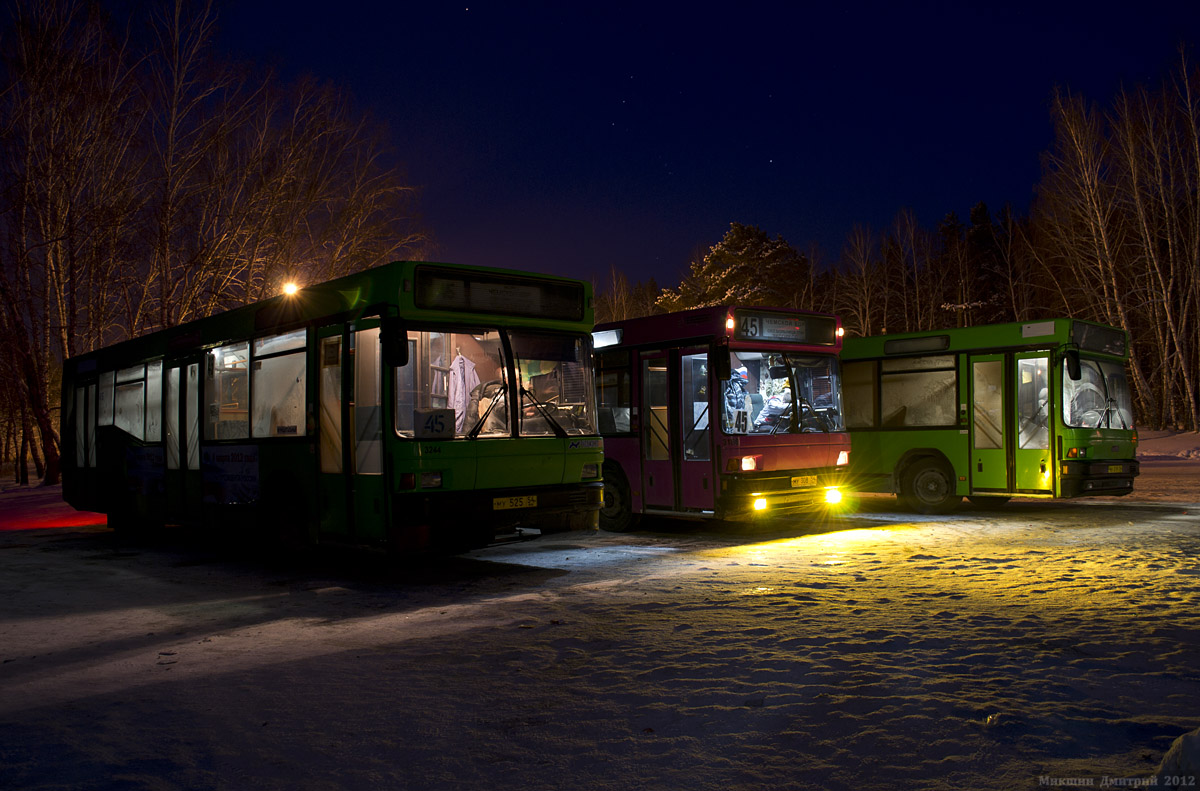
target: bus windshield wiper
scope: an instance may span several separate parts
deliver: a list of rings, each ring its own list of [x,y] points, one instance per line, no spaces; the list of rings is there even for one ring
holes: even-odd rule
[[[507,389],[503,386],[492,399],[483,413],[478,420],[466,434],[467,439],[476,439],[486,423],[488,418],[501,400],[506,398],[507,393]]]
[[[1103,415],[1103,420],[1106,428],[1112,428],[1109,416],[1111,412],[1115,412],[1119,418],[1122,430],[1128,430],[1129,426],[1127,426],[1124,420],[1121,409],[1118,408],[1116,399],[1111,397],[1107,399]]]
[[[567,438],[568,434],[554,418],[547,405],[537,399],[535,395],[527,388],[523,385],[521,385],[520,391],[523,396],[527,396],[551,427],[555,436],[561,439]]]

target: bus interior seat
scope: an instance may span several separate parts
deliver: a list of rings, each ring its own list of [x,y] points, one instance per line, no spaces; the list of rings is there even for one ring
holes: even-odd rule
[[[762,411],[764,403],[764,397],[758,392],[749,394],[749,396],[751,403],[751,409],[750,420],[754,420]]]

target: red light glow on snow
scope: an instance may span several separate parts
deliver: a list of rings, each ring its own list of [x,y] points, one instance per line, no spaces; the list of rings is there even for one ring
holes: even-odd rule
[[[61,513],[53,514],[13,514],[0,517],[0,532],[105,525],[107,521],[106,515],[92,512],[76,512],[65,514]]]

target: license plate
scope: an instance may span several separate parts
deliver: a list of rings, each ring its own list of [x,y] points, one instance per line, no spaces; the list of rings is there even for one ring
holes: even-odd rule
[[[1108,465],[1108,473],[1123,473],[1124,469],[1123,465]]]
[[[795,476],[791,478],[791,487],[794,488],[812,486],[817,485],[818,480],[816,475],[809,475],[807,476]]]
[[[502,510],[528,508],[537,507],[537,495],[525,495],[523,496],[516,496],[498,497],[493,499],[493,510]]]

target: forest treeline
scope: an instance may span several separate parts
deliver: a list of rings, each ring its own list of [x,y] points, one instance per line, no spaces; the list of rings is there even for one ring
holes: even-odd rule
[[[317,282],[399,258],[419,257],[425,236],[413,215],[413,191],[388,159],[380,128],[351,107],[340,90],[311,80],[286,85],[270,73],[215,58],[211,42],[217,18],[211,1],[161,0],[146,18],[128,22],[107,17],[102,3],[83,0],[16,0],[0,28],[0,446],[0,461],[19,460],[14,475],[22,481],[29,459],[42,479],[55,482],[58,469],[58,372],[62,358],[273,295],[284,281]]]
[[[633,283],[616,270],[598,300],[599,321],[726,303],[785,306],[840,314],[850,334],[861,335],[936,329],[1064,316],[1098,321],[1128,330],[1131,340],[1130,374],[1140,426],[1200,431],[1200,337],[1200,71],[1190,66],[1181,50],[1177,68],[1158,85],[1122,89],[1105,108],[1063,89],[1050,102],[1055,134],[1029,214],[1020,216],[1007,206],[994,215],[984,203],[976,204],[965,221],[951,212],[935,227],[922,226],[911,211],[901,210],[887,229],[853,228],[836,260],[826,265],[751,224],[734,223],[724,237],[690,265],[690,272],[677,287],[661,289],[653,281]]]

